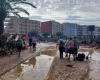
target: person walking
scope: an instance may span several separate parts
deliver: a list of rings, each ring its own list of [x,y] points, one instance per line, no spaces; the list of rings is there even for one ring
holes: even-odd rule
[[[21,38],[19,38],[16,42],[16,47],[18,52],[18,56],[20,56],[21,50],[22,50],[23,42]]]
[[[33,51],[36,51],[36,44],[37,40],[34,36],[32,39],[32,43]]]
[[[58,42],[59,47],[60,59],[63,59],[63,53],[65,48],[64,47],[64,43],[63,39],[60,39]]]
[[[31,50],[32,44],[32,38],[30,36],[29,41],[29,46]]]

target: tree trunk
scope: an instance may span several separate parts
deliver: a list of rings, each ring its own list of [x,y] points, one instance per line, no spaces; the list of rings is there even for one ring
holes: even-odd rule
[[[7,14],[6,10],[0,8],[0,35],[3,34],[4,30],[4,21],[7,15]]]
[[[4,30],[4,20],[0,20],[0,35],[3,34]]]

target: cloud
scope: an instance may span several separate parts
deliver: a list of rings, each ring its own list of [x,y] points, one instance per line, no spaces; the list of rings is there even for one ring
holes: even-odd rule
[[[63,22],[73,22],[81,24],[92,24],[99,25],[100,27],[100,22],[99,24],[100,18],[100,14],[99,16],[100,12],[100,0],[28,0],[32,3],[37,6],[37,9],[32,9],[32,7],[23,7],[25,8],[29,11],[31,15],[30,16],[31,18],[41,20],[41,21],[44,20],[42,21],[47,20],[54,20],[58,21],[62,23]]]

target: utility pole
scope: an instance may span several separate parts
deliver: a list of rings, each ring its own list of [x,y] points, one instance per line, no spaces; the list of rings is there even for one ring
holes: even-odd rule
[[[90,25],[88,26],[88,30],[90,33],[90,43],[94,42],[93,41],[93,35],[94,37],[93,33],[95,29],[95,26],[94,25]]]

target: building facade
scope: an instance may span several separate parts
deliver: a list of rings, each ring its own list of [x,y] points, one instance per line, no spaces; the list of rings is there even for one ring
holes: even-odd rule
[[[3,25],[7,26],[5,28],[5,33],[14,34],[18,34],[19,32],[19,25],[20,23],[17,17],[13,16],[9,16],[11,17],[7,17],[5,20],[5,24]]]
[[[11,17],[7,17],[5,21],[5,27],[6,25],[5,32],[5,33],[14,34],[26,34],[31,31],[34,30],[40,32],[40,28],[41,30],[40,25],[40,21],[33,20],[29,20],[29,19],[24,17],[20,18],[18,18],[14,16],[9,16]]]
[[[82,35],[81,29],[82,30],[79,25],[72,23],[64,23],[62,24],[63,28],[63,35],[69,37],[77,37]]]
[[[80,25],[81,31],[82,31],[81,40],[86,41],[84,40],[89,40],[89,36],[88,27],[87,25]]]
[[[62,34],[62,29],[63,29],[60,23],[55,21],[49,21],[45,22],[42,22],[41,25],[41,32],[46,33],[48,33],[52,35],[56,35],[58,33],[56,32],[61,32]]]
[[[41,32],[43,33],[47,33],[51,34],[52,32],[52,25],[51,21],[47,21],[45,22],[41,22]]]
[[[56,35],[59,31],[61,34],[63,29],[60,23],[58,22],[52,21],[52,35]]]
[[[94,36],[95,34],[95,40],[100,42],[100,27],[95,27],[95,31]]]

